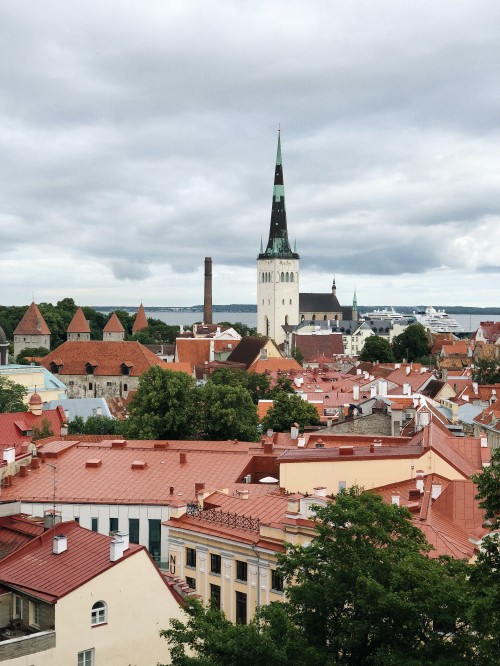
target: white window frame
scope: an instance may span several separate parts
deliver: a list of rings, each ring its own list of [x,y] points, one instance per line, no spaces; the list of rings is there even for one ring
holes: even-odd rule
[[[107,606],[105,602],[99,599],[92,607],[91,614],[91,625],[95,626],[107,623]]]
[[[19,595],[15,594],[14,593],[13,604],[13,619],[22,619],[23,615],[23,608],[22,599]]]
[[[86,650],[79,652],[77,656],[77,666],[95,666],[95,648],[91,648]]]

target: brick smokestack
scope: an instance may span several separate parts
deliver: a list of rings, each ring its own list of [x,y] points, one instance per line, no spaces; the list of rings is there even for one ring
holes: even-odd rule
[[[212,261],[211,257],[205,257],[204,291],[204,324],[213,324],[212,317]]]

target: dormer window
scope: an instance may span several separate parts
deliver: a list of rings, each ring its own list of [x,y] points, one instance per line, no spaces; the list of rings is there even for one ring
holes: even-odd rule
[[[94,366],[89,363],[86,363],[85,367],[87,376],[88,375],[90,375],[94,374]]]
[[[122,375],[130,375],[130,373],[132,366],[130,363],[124,362],[121,365],[121,371]]]

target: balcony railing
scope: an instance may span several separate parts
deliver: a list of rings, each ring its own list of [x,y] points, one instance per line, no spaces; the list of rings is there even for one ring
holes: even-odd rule
[[[188,505],[187,514],[202,520],[213,523],[238,529],[256,532],[259,532],[260,526],[260,522],[259,518],[228,512],[212,509],[202,510],[198,505],[193,503]]]

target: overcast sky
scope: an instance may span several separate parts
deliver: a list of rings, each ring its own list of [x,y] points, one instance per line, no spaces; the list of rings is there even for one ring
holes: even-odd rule
[[[203,302],[203,257],[213,257],[213,303],[256,303],[256,256],[268,237],[278,124],[281,132],[289,236],[301,256],[300,291],[329,291],[335,273],[340,303],[350,303],[356,285],[359,305],[500,305],[500,5],[499,1],[276,0],[48,1],[17,0],[0,5],[0,304],[9,305],[74,298],[80,305],[189,305]]]

